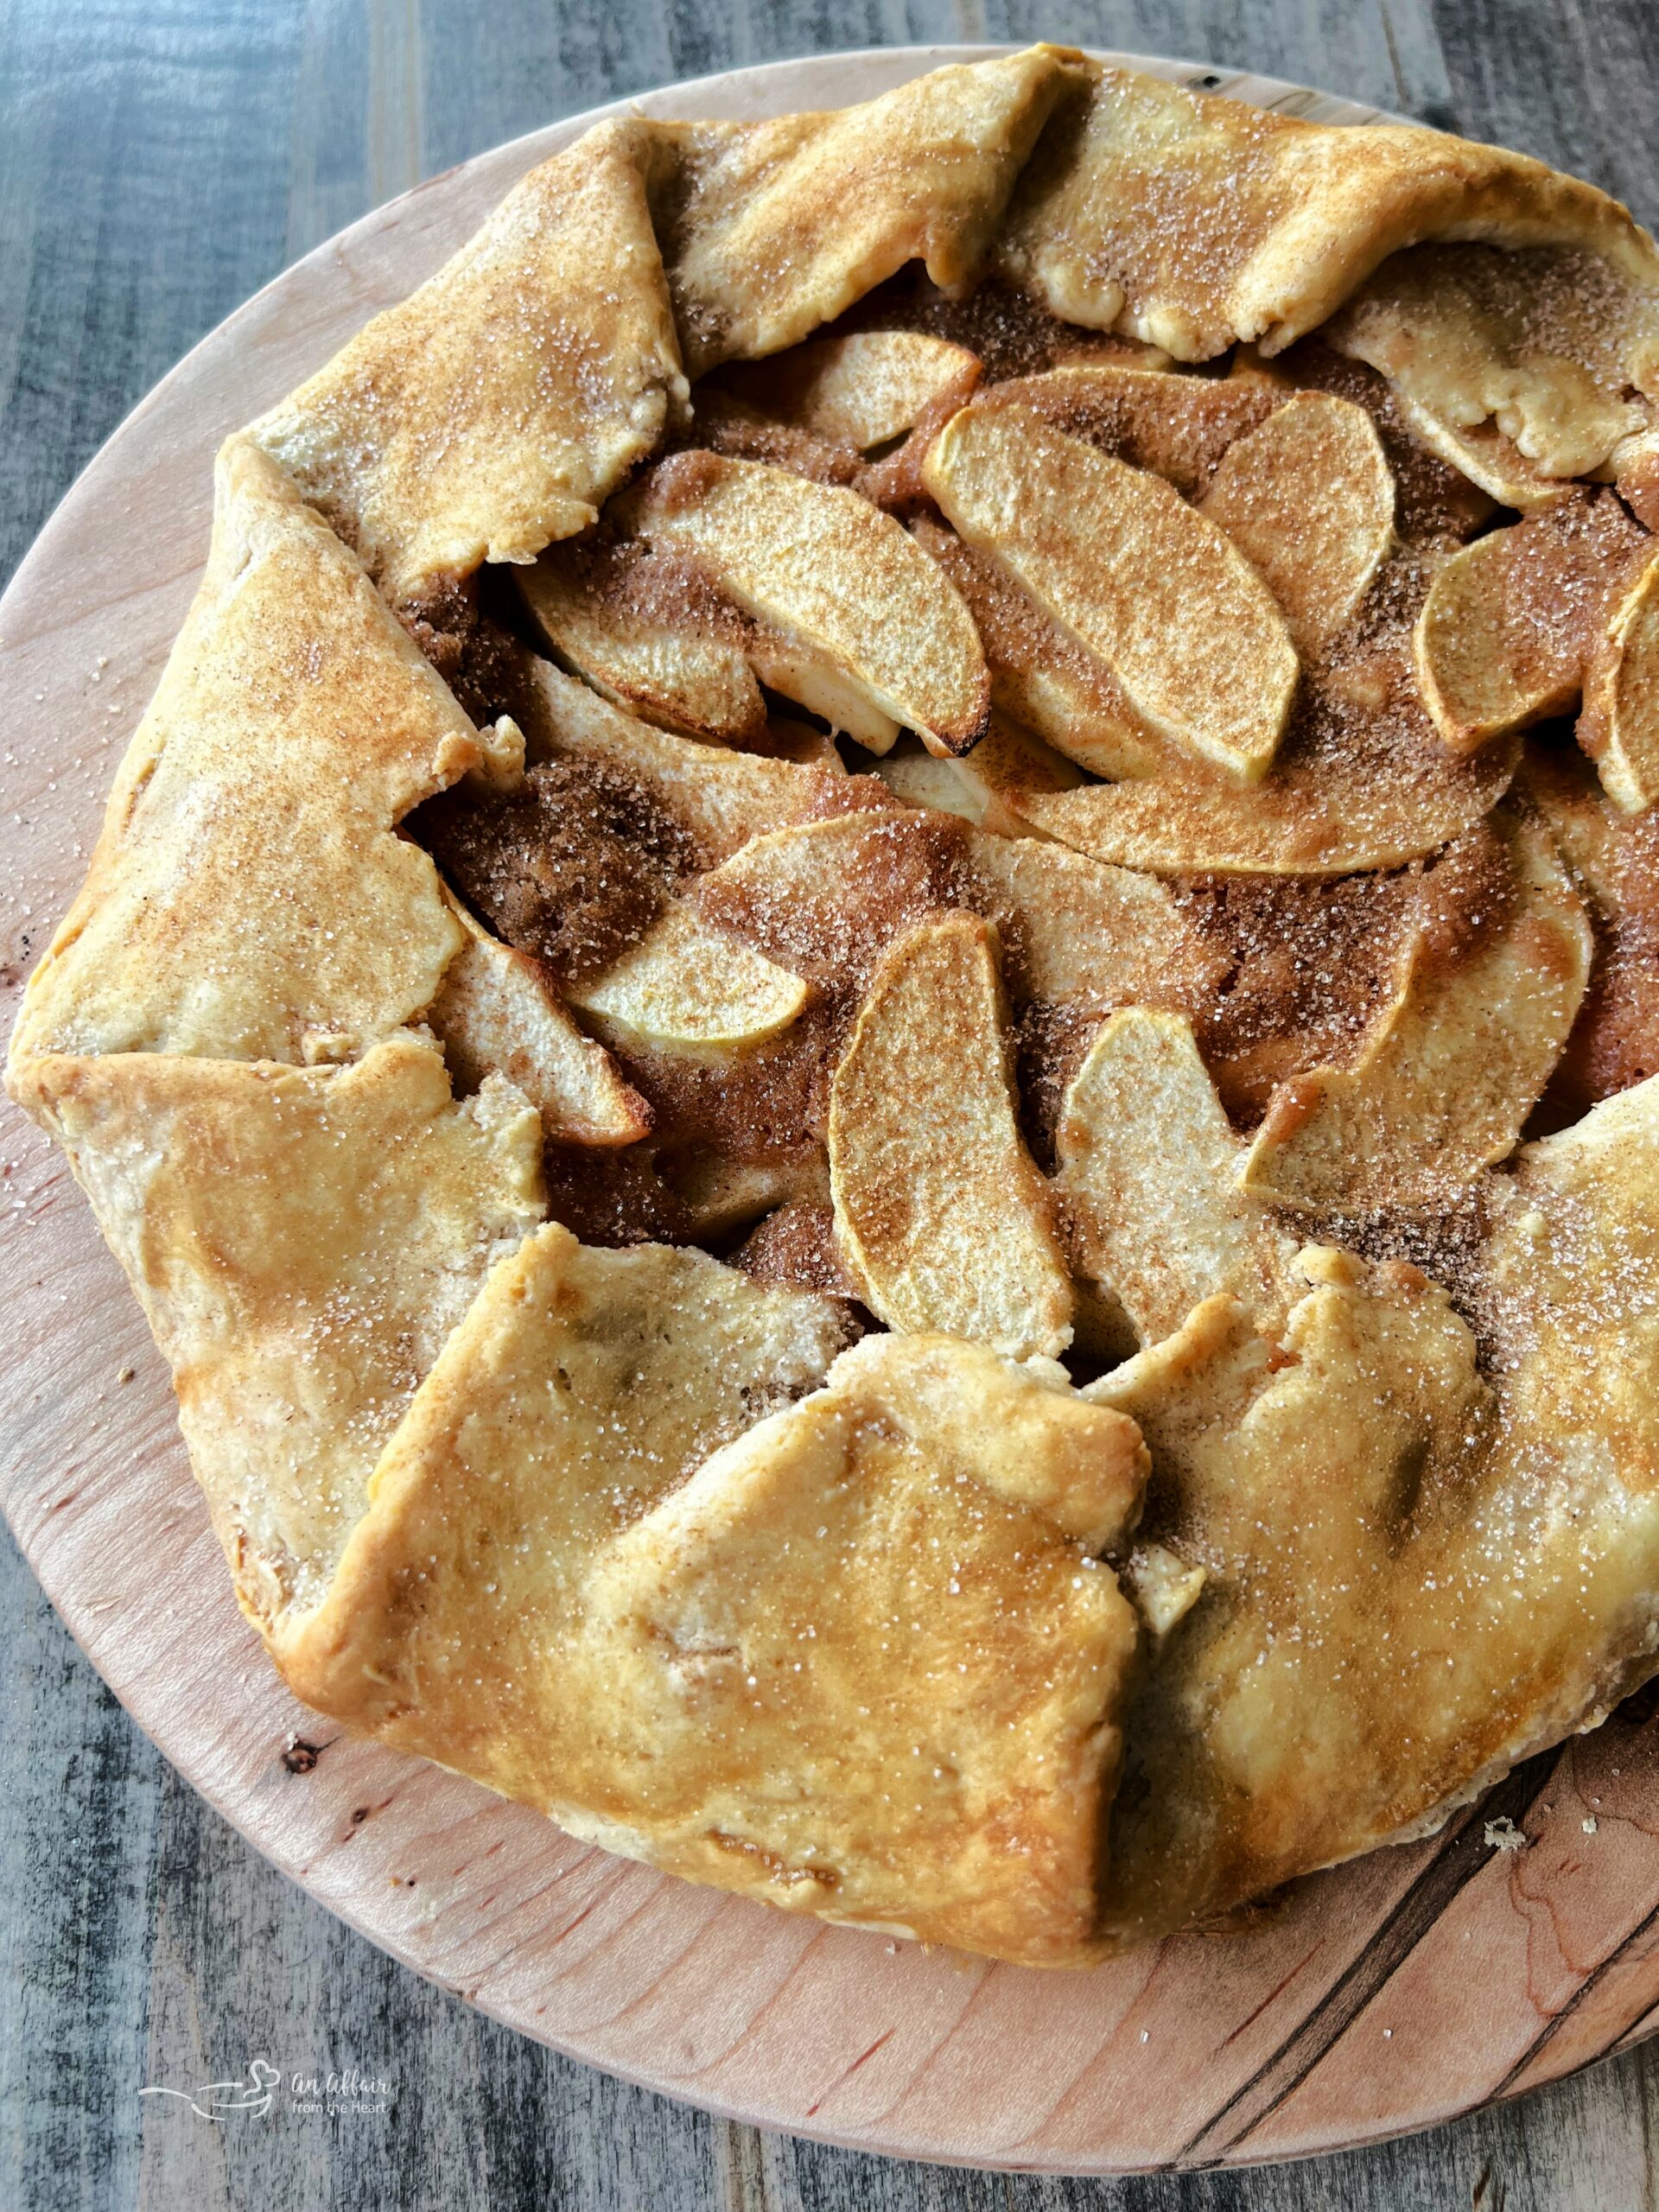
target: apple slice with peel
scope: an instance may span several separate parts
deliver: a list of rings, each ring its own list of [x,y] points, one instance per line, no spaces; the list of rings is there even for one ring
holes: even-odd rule
[[[1586,665],[1578,735],[1580,744],[1596,763],[1602,785],[1611,802],[1624,813],[1642,812],[1659,798],[1659,551],[1643,564],[1619,598]]]
[[[896,942],[878,969],[832,1084],[828,1140],[837,1244],[866,1303],[895,1331],[937,1331],[985,1344],[1009,1357],[1054,1357],[1071,1341],[1072,1294],[1053,1232],[1045,1185],[1021,1139],[1003,1024],[995,931],[975,917],[956,914],[920,925]]]
[[[623,1078],[609,1052],[580,1030],[537,962],[489,934],[459,900],[449,901],[467,933],[467,944],[448,968],[425,1020],[443,1046],[447,1063],[458,1086],[474,1090],[490,1072],[499,1072],[517,1086],[537,1109],[550,1140],[606,1147],[635,1143],[652,1128],[651,1107]]]
[[[963,539],[995,558],[1021,588],[1114,677],[1133,710],[1173,745],[1249,784],[1259,781],[1271,764],[1295,690],[1299,662],[1283,620],[1266,585],[1224,532],[1187,505],[1167,484],[1057,429],[1033,407],[969,407],[955,416],[930,448],[921,471],[926,486]]]
[[[1198,512],[1222,528],[1261,574],[1281,609],[1299,655],[1306,659],[1318,656],[1351,620],[1389,553],[1394,537],[1395,486],[1375,426],[1366,410],[1349,401],[1315,391],[1297,394],[1228,447],[1198,505]]]
[[[1058,1129],[1056,1188],[1066,1209],[1074,1260],[1087,1280],[1116,1294],[1144,1344],[1174,1332],[1204,1300],[1226,1293],[1266,1320],[1289,1303],[1286,1283],[1296,1243],[1276,1228],[1261,1198],[1234,1188],[1244,1154],[1196,1046],[1190,1021],[1178,1014],[1136,1007],[1115,1014],[1103,1024],[1067,1090]]]
[[[1264,1201],[1318,1210],[1433,1207],[1454,1200],[1485,1168],[1508,1155],[1556,1065],[1584,995],[1593,949],[1588,918],[1547,830],[1533,821],[1498,817],[1510,880],[1476,902],[1497,908],[1500,919],[1462,958],[1450,959],[1421,931],[1404,961],[1398,993],[1354,1067],[1317,1069],[1281,1087],[1250,1147],[1240,1186]]]
[[[640,941],[596,977],[571,989],[572,1001],[604,1027],[662,1050],[720,1052],[759,1043],[788,1027],[799,1014],[810,996],[806,985],[740,941],[706,923],[692,905],[675,900]]]
[[[687,563],[630,545],[564,543],[551,548],[517,579],[524,600],[553,654],[607,700],[679,734],[714,742],[742,744],[753,741],[766,728],[766,704],[743,648],[742,620]]]
[[[762,680],[878,753],[889,748],[900,727],[914,730],[931,751],[948,755],[966,751],[983,733],[990,712],[988,680],[973,620],[946,576],[894,519],[850,492],[816,483],[784,469],[706,453],[686,453],[662,463],[617,505],[624,522],[654,545],[688,551],[756,626],[749,658]]]
[[[761,360],[728,365],[718,372],[715,382],[765,417],[868,451],[908,433],[925,410],[957,392],[964,400],[979,376],[979,359],[964,346],[917,331],[875,330],[817,340]]]

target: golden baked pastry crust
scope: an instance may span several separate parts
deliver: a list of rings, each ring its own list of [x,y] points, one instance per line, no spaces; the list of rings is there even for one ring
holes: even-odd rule
[[[861,108],[744,124],[610,122],[526,176],[460,255],[223,451],[203,585],[118,776],[86,885],[28,986],[7,1082],[65,1149],[175,1370],[184,1432],[246,1611],[301,1696],[669,1871],[801,1911],[1040,1965],[1087,1963],[1425,1824],[1659,1665],[1659,655],[1651,647],[1659,257],[1622,207],[1533,161],[1421,130],[1302,125],[1046,48],[922,77]],[[1578,706],[1584,760],[1522,731]]]

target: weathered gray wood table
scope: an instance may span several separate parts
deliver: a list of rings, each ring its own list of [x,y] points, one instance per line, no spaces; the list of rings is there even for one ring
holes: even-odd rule
[[[783,2212],[784,2208],[1464,2206],[1490,2212],[1659,2205],[1649,2140],[1659,2120],[1659,2045],[1538,2097],[1412,2142],[1296,2169],[1103,2183],[1027,2180],[898,2165],[752,2133],[621,2087],[503,2031],[372,1950],[264,1865],[170,1772],[83,1662],[10,1545],[0,1538],[0,1656],[10,1707],[0,1748],[0,2203],[31,2208],[141,2204],[160,2208],[507,2205]],[[1649,0],[1053,0],[763,4],[754,0],[8,0],[0,27],[0,581],[102,437],[186,347],[288,261],[387,196],[491,143],[620,92],[774,56],[890,41],[1048,37],[1211,59],[1313,84],[1544,155],[1659,218],[1659,13]],[[216,2127],[140,2088],[240,2073],[250,2049],[270,2052],[285,2074],[358,2075],[388,2086],[358,2113],[278,2109],[257,2126]]]

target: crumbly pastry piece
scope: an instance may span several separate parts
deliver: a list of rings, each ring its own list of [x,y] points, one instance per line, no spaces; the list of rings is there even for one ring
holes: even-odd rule
[[[377,1457],[497,1257],[516,1246],[542,1216],[541,1127],[528,1101],[498,1075],[465,1103],[454,1103],[442,1060],[432,1040],[404,1033],[377,1044],[351,1067],[318,1071],[137,1053],[36,1059],[13,1077],[20,1096],[63,1146],[174,1370],[182,1427],[246,1611],[279,1652],[295,1619],[321,1599],[365,1499]]]
[[[1508,252],[1484,245],[1422,245],[1392,257],[1332,321],[1329,341],[1387,375],[1418,435],[1504,504],[1524,509],[1546,507],[1560,495],[1564,480],[1592,475],[1650,423],[1643,398],[1659,391],[1659,285],[1649,248],[1633,263],[1565,245]]]
[[[247,1608],[302,1696],[663,1867],[803,1911],[1041,1964],[1076,1963],[1209,1917],[1309,1868],[1430,1822],[1518,1757],[1595,1718],[1659,1656],[1659,1522],[1647,1502],[1659,1269],[1659,987],[1654,248],[1611,201],[1519,158],[1419,130],[1310,129],[1046,48],[924,78],[858,110],[752,124],[610,123],[526,179],[461,256],[224,454],[209,575],[121,775],[87,886],[27,992],[8,1080],[67,1150],[175,1368],[185,1429]]]
[[[647,180],[658,156],[647,124],[620,122],[597,126],[574,148],[530,172],[457,256],[403,304],[374,319],[327,366],[253,426],[251,435],[360,553],[391,601],[410,606],[485,561],[523,563],[596,520],[599,505],[658,442],[687,392],[662,261],[646,201]]]
[[[409,1748],[430,1751],[629,1855],[785,1906],[1037,1961],[1073,1955],[1092,1929],[1100,1821],[1122,1749],[1116,1728],[1136,1643],[1134,1614],[1088,1547],[1115,1541],[1136,1510],[1145,1465],[1135,1425],[969,1346],[939,1338],[882,1338],[842,1358],[821,1390],[767,1419],[739,1379],[762,1362],[786,1394],[817,1381],[832,1342],[824,1300],[750,1285],[697,1255],[589,1253],[550,1228],[494,1275],[388,1454],[329,1601],[288,1662],[301,1693]]]
[[[219,456],[213,541],[202,585],[149,709],[121,766],[86,884],[34,976],[12,1043],[13,1056],[138,1051],[308,1062],[346,1059],[405,1023],[428,1005],[466,938],[429,858],[393,830],[416,804],[486,761],[489,747],[380,601],[361,566],[256,446],[236,438]]]

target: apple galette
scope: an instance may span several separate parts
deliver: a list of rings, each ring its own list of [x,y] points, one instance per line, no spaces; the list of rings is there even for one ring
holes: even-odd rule
[[[1430,1827],[1521,1757],[1597,1719],[1659,1659],[1659,254],[1618,205],[1532,161],[1412,127],[1313,128],[1046,48],[925,76],[859,109],[747,124],[607,122],[526,176],[461,254],[220,454],[212,551],[195,605],[119,774],[86,886],[32,979],[10,1051],[12,1090],[64,1147],[174,1368],[183,1428],[247,1612],[295,1690],[322,1711],[526,1801],[607,1847],[787,1909],[1033,1963],[1073,1964],[1220,1916],[1301,1872]]]

